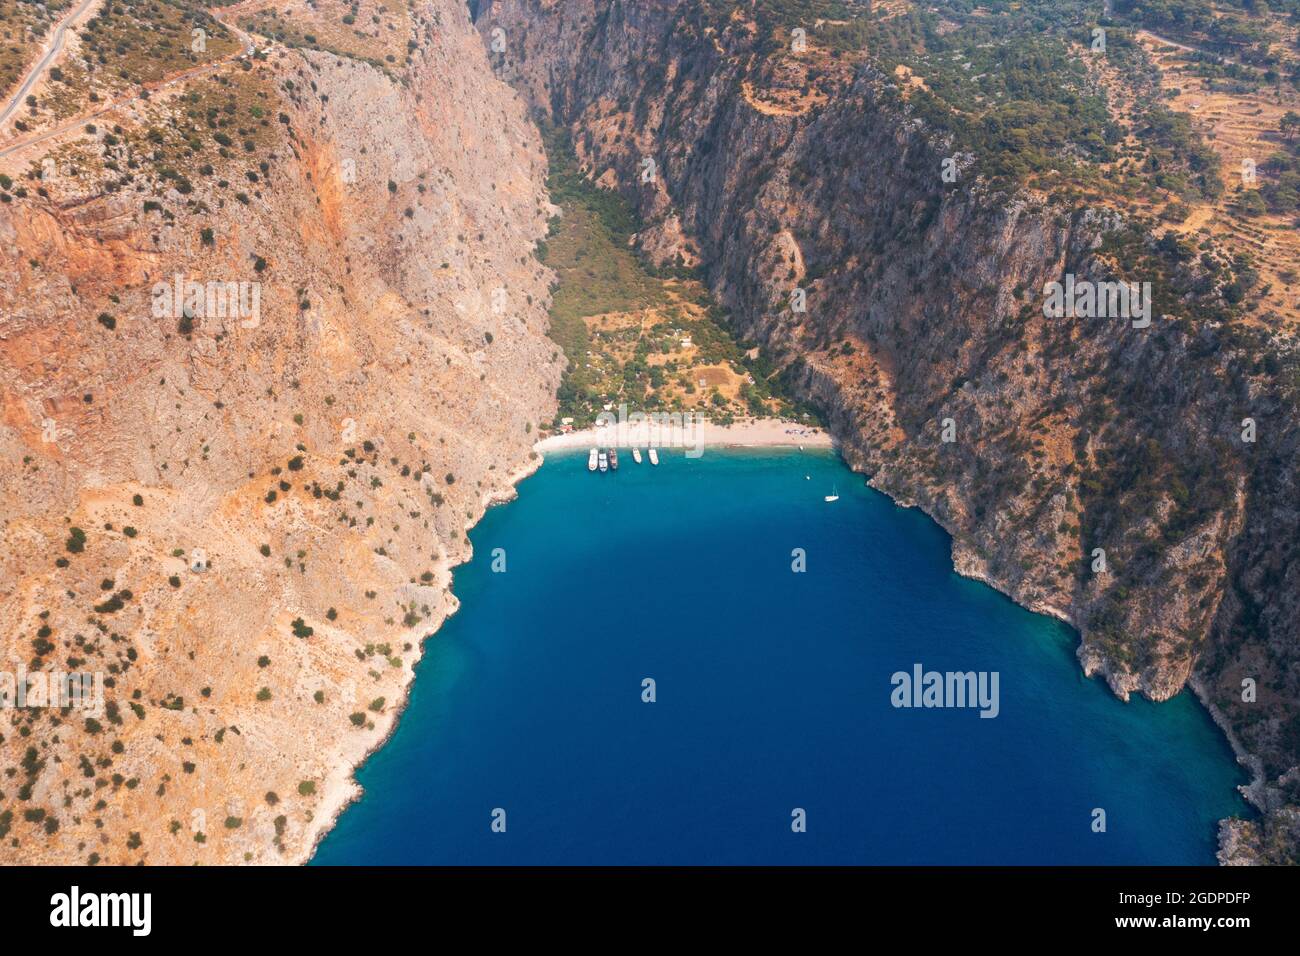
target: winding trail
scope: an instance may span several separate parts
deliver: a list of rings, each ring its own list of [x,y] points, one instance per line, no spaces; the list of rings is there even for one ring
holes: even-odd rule
[[[1233,58],[1175,41],[1157,34],[1149,30],[1143,29],[1138,31],[1139,39],[1143,36],[1147,37],[1159,44],[1175,48],[1187,52],[1209,57],[1218,62],[1239,66],[1243,66],[1240,62]]]
[[[1138,37],[1145,35],[1155,42],[1187,52],[1207,56],[1222,62],[1237,66],[1243,65],[1235,59],[1175,41],[1159,35],[1148,29],[1138,27],[1137,32]],[[1104,0],[1103,7],[1103,16],[1107,18],[1113,17],[1113,0]]]
[[[222,14],[230,16],[265,6],[270,0],[250,0],[245,3],[208,11],[213,17],[239,39],[241,46],[239,50],[206,64],[185,70],[150,84],[142,84],[136,92],[108,102],[92,110],[81,113],[52,128],[30,137],[13,141],[0,147],[0,158],[45,142],[70,132],[89,120],[122,108],[142,98],[144,92],[155,93],[180,83],[215,72],[237,58],[251,55],[256,47],[251,36],[223,18]],[[57,52],[53,48],[32,71],[4,115],[6,119]],[[98,0],[84,0],[82,10]],[[71,16],[60,25],[59,32],[72,20]]]
[[[82,3],[61,20],[51,35],[45,54],[37,60],[29,70],[0,116],[0,127],[4,126],[46,69],[63,50],[67,27],[86,12],[98,0],[82,0]]]

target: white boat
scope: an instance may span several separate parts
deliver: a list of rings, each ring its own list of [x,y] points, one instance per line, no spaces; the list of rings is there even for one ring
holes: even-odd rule
[[[837,488],[833,486],[833,494],[825,496],[824,500],[827,502],[834,502],[839,500]]]
[[[642,455],[640,449],[634,447],[632,450],[632,454],[634,462],[638,464],[642,464]]]
[[[594,447],[590,449],[588,460],[588,470],[594,472],[598,468],[598,450]]]
[[[608,458],[605,452],[601,451],[598,456],[599,470],[602,472],[607,472],[609,465]]]
[[[656,467],[659,463],[657,449],[651,447],[648,452],[650,463]]]

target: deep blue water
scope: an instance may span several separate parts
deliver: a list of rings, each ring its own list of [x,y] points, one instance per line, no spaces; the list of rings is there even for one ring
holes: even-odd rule
[[[588,475],[585,454],[554,456],[519,488],[519,500],[492,510],[471,534],[476,558],[454,575],[463,608],[429,642],[398,730],[357,774],[367,794],[343,814],[314,857],[322,864],[1112,863],[1212,864],[1218,818],[1249,812],[1234,787],[1244,779],[1225,740],[1193,697],[1123,704],[1078,669],[1074,632],[952,572],[947,535],[920,512],[897,507],[828,453],[710,451],[696,461],[668,452],[658,468],[626,462],[616,475]],[[930,670],[999,672],[1000,714],[984,720],[972,709],[895,709],[890,676],[917,663]],[[792,809],[806,810],[807,832],[791,832]],[[807,572],[791,572],[793,548],[807,552]],[[657,702],[641,702],[644,677],[656,680]],[[1091,832],[1093,808],[1106,810],[1106,833]],[[493,809],[506,810],[506,833],[491,832]],[[490,570],[496,548],[505,549],[506,573]],[[842,498],[823,502],[834,484]]]

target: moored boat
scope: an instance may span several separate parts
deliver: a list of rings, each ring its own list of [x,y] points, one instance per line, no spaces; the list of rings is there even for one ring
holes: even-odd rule
[[[608,471],[609,465],[607,454],[604,451],[600,451],[598,459],[599,469],[602,472]]]
[[[598,449],[593,447],[589,450],[588,465],[588,470],[593,472],[597,470],[598,464]]]
[[[657,466],[659,463],[659,459],[657,449],[652,447],[648,451],[649,460],[652,465]]]
[[[642,457],[640,449],[633,447],[632,452],[633,458],[635,463],[640,464],[642,463]]]
[[[611,470],[617,470],[619,466],[618,457],[616,449],[611,448],[609,452],[609,465]]]

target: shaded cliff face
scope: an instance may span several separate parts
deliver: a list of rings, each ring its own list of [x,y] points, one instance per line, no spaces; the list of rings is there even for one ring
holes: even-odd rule
[[[548,217],[541,143],[517,93],[494,79],[462,2],[435,0],[413,8],[410,60],[400,78],[348,57],[257,42],[266,54],[172,88],[34,149],[0,159],[6,200],[0,207],[0,501],[0,654],[6,674],[77,672],[102,680],[102,706],[52,708],[36,697],[1,713],[0,858],[6,863],[216,863],[301,861],[355,789],[350,770],[391,729],[425,637],[455,608],[449,569],[469,556],[465,531],[531,462],[535,424],[552,416],[560,366],[545,333],[548,275],[530,255]]]
[[[741,15],[723,29],[692,1],[495,0],[480,5],[478,22],[498,69],[554,120],[568,126],[588,171],[635,202],[645,223],[640,246],[654,260],[701,259],[710,286],[734,314],[740,333],[769,349],[801,391],[825,407],[850,463],[900,502],[919,505],[951,532],[957,570],[987,580],[1027,606],[1069,620],[1081,633],[1080,659],[1088,673],[1104,673],[1115,693],[1167,698],[1195,678],[1270,787],[1254,794],[1263,807],[1294,801],[1300,736],[1297,628],[1297,442],[1293,396],[1285,385],[1295,359],[1270,338],[1228,321],[1191,253],[1104,209],[1074,208],[1023,194],[997,193],[970,173],[971,161],[912,112],[903,89],[871,68],[823,62],[815,73],[788,59],[757,65]],[[1065,275],[1153,283],[1155,300],[1150,328],[1119,318],[1045,318],[1043,287]],[[1285,812],[1225,833],[1225,852],[1237,859],[1282,857],[1295,842]],[[806,313],[793,307],[793,290],[807,293]],[[1254,419],[1255,441],[1244,440],[1246,418]]]

